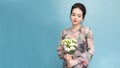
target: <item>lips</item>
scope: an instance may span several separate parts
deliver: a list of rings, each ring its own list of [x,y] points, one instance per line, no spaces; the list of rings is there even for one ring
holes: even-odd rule
[[[75,20],[73,20],[73,22],[78,22]]]

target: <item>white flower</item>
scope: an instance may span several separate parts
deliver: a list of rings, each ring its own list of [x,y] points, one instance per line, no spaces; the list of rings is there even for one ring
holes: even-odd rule
[[[68,47],[66,46],[64,46],[64,49]]]
[[[67,42],[64,42],[63,45],[67,46]]]
[[[74,38],[71,40],[76,43],[77,43],[77,40]]]
[[[70,45],[72,48],[75,44],[76,43],[71,43]]]
[[[70,38],[65,38],[65,39],[61,41],[61,43],[64,47],[65,51],[68,51],[66,52],[71,53],[72,50],[73,52],[77,49],[75,48],[77,45],[77,40],[75,38],[69,39]]]
[[[75,47],[79,46],[77,45],[79,44],[75,44]]]
[[[70,47],[70,50],[75,50],[77,48],[73,47]]]
[[[68,53],[70,50],[70,48],[65,48],[65,49]]]

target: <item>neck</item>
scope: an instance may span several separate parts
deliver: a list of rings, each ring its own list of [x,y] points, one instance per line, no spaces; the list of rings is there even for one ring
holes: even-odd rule
[[[72,31],[75,31],[79,29],[80,27],[81,29],[81,25],[80,24],[76,25],[72,25],[71,29],[72,27]]]

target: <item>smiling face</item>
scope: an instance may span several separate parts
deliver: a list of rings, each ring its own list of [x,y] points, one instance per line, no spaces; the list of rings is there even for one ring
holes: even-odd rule
[[[77,25],[81,23],[83,20],[83,12],[78,8],[74,8],[72,11],[71,16],[71,20],[73,25]]]

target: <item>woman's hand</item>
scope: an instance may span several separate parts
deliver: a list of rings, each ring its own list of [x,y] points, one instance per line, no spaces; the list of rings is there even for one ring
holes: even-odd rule
[[[72,55],[68,54],[65,54],[64,57],[64,59],[68,61],[68,60],[72,60]]]
[[[76,59],[71,59],[73,60],[68,60],[67,62],[67,66],[68,68],[73,66],[79,63],[78,62]]]

